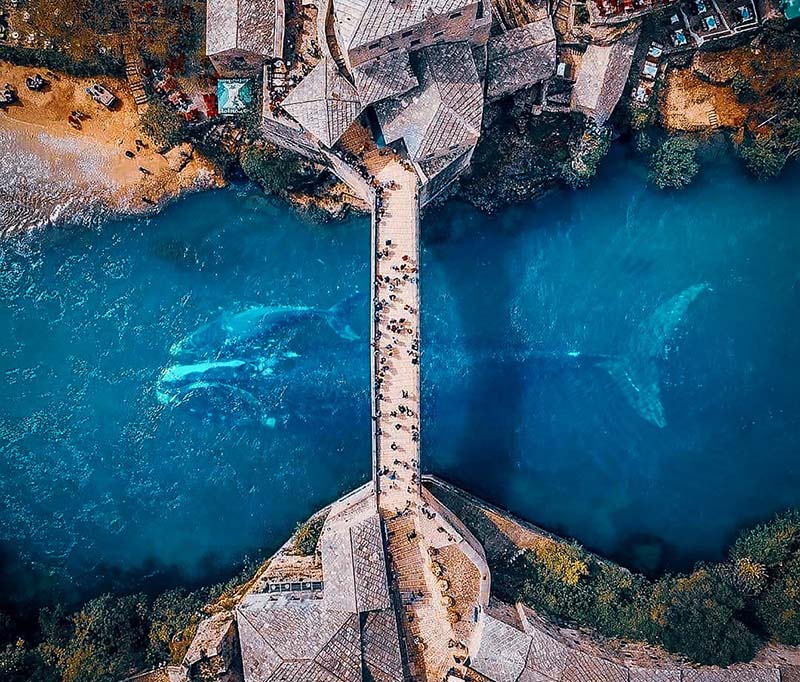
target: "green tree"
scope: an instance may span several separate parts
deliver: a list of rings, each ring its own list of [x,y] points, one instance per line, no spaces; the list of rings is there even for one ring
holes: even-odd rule
[[[745,605],[744,599],[730,584],[720,567],[699,566],[693,573],[687,576],[674,577],[670,576],[658,581],[653,592],[652,608],[661,627],[660,641],[670,651],[684,654],[693,661],[704,664],[727,665],[735,662],[751,660],[761,642],[737,617]]]
[[[772,136],[763,140],[753,141],[742,144],[738,150],[739,154],[748,170],[758,178],[763,180],[776,177],[780,174],[786,163],[786,157],[777,142]]]
[[[243,170],[249,178],[260,185],[267,193],[280,193],[289,189],[299,173],[303,165],[302,159],[297,155],[277,148],[272,145],[253,145],[245,148],[240,157],[240,163]]]
[[[140,127],[145,135],[151,139],[157,146],[163,149],[168,149],[177,145],[186,140],[188,135],[188,127],[185,121],[169,106],[158,100],[154,100],[149,105],[147,111],[140,117]]]
[[[161,594],[154,600],[149,613],[148,647],[146,656],[149,664],[156,665],[165,661],[177,663],[183,658],[200,619],[200,611],[204,604],[203,594],[196,592],[191,593],[181,589],[174,589]]]
[[[681,188],[690,184],[699,171],[699,165],[695,158],[698,144],[694,139],[684,136],[671,136],[665,140],[652,156],[648,180],[661,189],[670,188]]]
[[[785,644],[796,646],[800,644],[800,554],[796,551],[791,559],[777,569],[777,577],[767,590],[760,595],[756,603],[756,613],[760,624],[768,635]]]
[[[144,653],[147,643],[147,604],[143,595],[130,595],[118,598],[107,594],[90,601],[71,618],[73,631],[59,663],[63,682],[109,682],[125,677],[144,663]]]

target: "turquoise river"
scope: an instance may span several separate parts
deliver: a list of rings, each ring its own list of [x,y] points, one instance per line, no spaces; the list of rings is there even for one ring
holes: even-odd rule
[[[738,529],[800,501],[800,400],[800,165],[773,183],[756,183],[729,161],[712,161],[692,188],[664,193],[646,186],[644,168],[621,147],[614,150],[589,190],[561,193],[487,217],[457,202],[427,214],[423,223],[422,289],[423,453],[425,468],[537,523],[650,573],[719,557]],[[102,589],[151,588],[228,576],[245,555],[275,549],[300,519],[368,478],[370,461],[368,314],[369,226],[364,218],[323,226],[302,223],[288,208],[241,187],[186,197],[152,218],[124,220],[90,228],[50,228],[0,243],[0,571],[5,599],[20,602],[83,598]],[[248,306],[272,307],[269,329],[232,347],[221,346],[202,325]]]

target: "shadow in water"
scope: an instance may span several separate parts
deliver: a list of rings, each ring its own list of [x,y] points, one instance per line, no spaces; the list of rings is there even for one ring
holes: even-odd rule
[[[515,429],[495,428],[501,414],[504,424],[519,424],[522,418],[523,375],[515,366],[487,362],[487,323],[491,328],[491,334],[512,340],[511,303],[513,294],[512,269],[506,261],[511,251],[494,251],[491,266],[475,264],[474,276],[466,276],[446,260],[453,241],[460,238],[459,229],[435,211],[423,224],[423,239],[428,258],[439,263],[450,305],[456,306],[455,316],[461,337],[457,362],[447,356],[453,347],[452,338],[432,339],[426,363],[426,330],[423,318],[423,393],[432,392],[434,401],[440,404],[437,410],[438,416],[446,420],[448,413],[462,415],[461,424],[446,434],[453,442],[446,450],[459,453],[457,468],[442,465],[436,458],[436,447],[427,436],[423,423],[423,450],[427,455],[423,463],[424,470],[439,474],[456,484],[503,506],[511,502],[505,494],[509,477],[514,475],[511,454],[517,449]],[[422,274],[422,300],[439,295]],[[495,310],[493,318],[489,321],[475,310]],[[426,382],[426,371],[437,379]],[[485,277],[491,277],[491,286],[484,286]],[[435,346],[436,357],[431,357]]]

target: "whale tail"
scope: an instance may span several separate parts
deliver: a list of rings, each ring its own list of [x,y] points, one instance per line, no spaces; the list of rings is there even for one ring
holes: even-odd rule
[[[358,335],[350,326],[349,319],[354,309],[363,302],[364,297],[360,294],[356,293],[341,301],[323,312],[325,319],[331,328],[343,339],[352,341],[360,339]]]
[[[697,284],[686,289],[660,306],[641,324],[632,338],[624,355],[603,360],[597,365],[606,370],[620,389],[628,403],[644,419],[660,428],[667,426],[660,394],[660,370],[657,360],[664,355],[667,344],[679,326],[692,302],[704,291],[712,291],[707,284]]]

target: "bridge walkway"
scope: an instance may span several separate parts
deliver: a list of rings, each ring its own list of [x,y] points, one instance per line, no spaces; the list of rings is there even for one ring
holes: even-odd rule
[[[374,442],[374,476],[379,512],[385,521],[392,583],[401,606],[399,615],[406,645],[408,671],[414,680],[440,682],[453,665],[452,630],[448,623],[448,614],[432,571],[428,540],[420,523],[421,495],[420,459],[419,271],[419,211],[416,173],[397,157],[384,155],[373,159],[378,167],[374,175],[379,187],[373,226],[373,264],[374,276],[372,308],[373,320],[373,406],[376,432]]]

